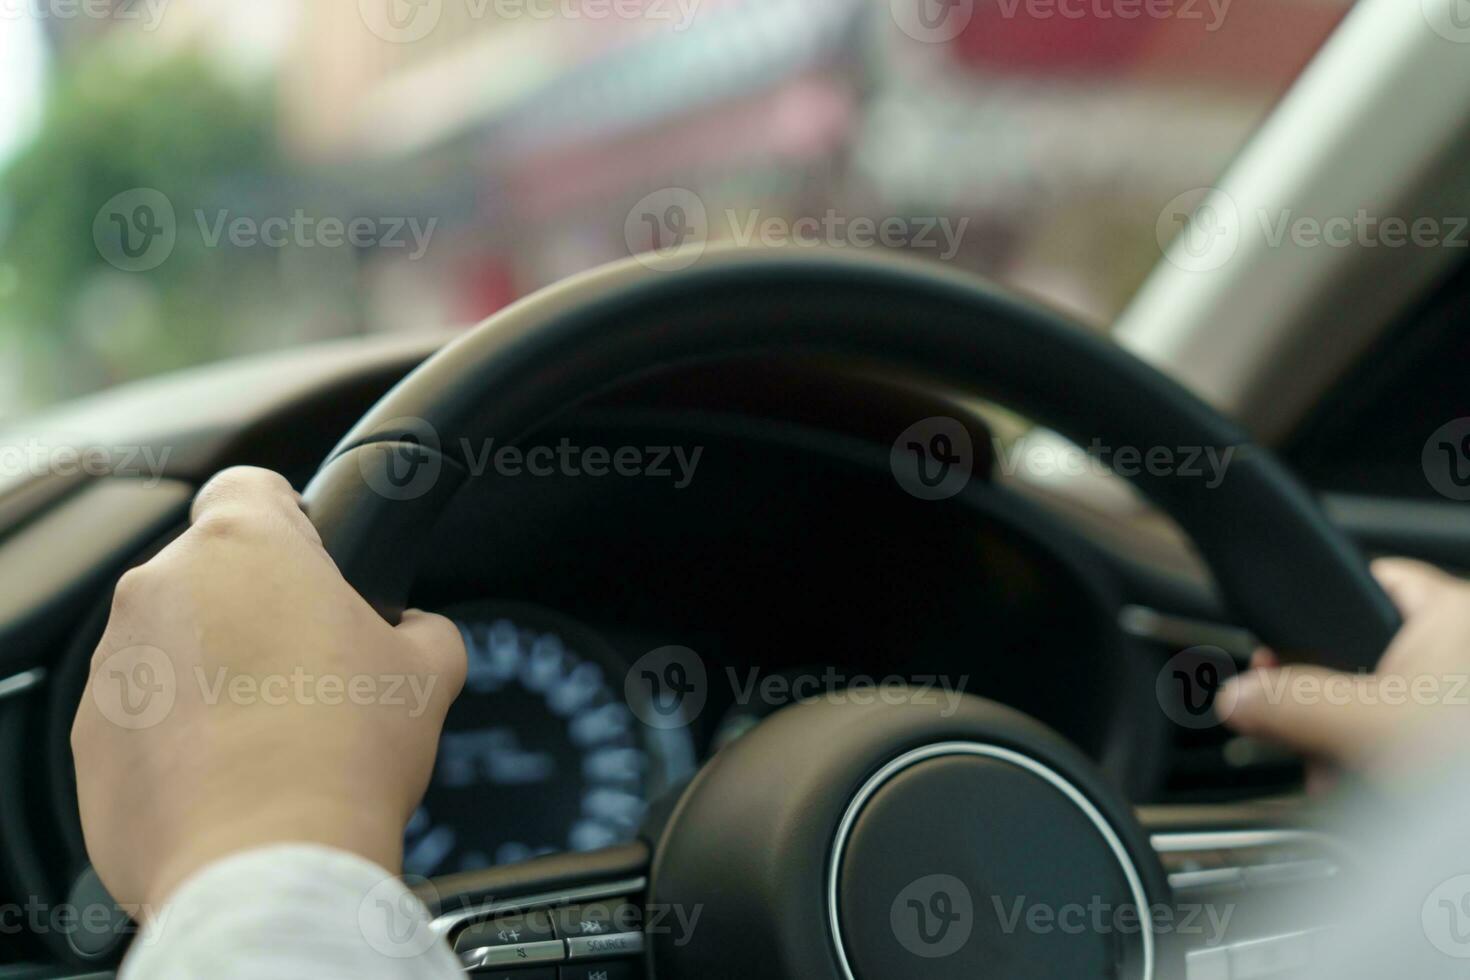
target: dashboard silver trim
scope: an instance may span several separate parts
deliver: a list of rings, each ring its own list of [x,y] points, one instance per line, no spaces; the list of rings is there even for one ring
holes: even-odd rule
[[[1281,885],[1330,880],[1339,874],[1342,866],[1333,856],[1269,860],[1255,864],[1238,863],[1220,867],[1176,871],[1168,875],[1170,886],[1177,892],[1206,889]],[[1154,834],[1149,841],[1159,855],[1188,854],[1192,852],[1216,853],[1307,844],[1335,855],[1346,851],[1346,845],[1331,835],[1316,831],[1289,829],[1263,829],[1255,830],[1183,832]]]
[[[1338,931],[1332,927],[1321,927],[1255,938],[1224,945],[1189,951],[1185,957],[1185,980],[1227,980],[1234,976],[1265,976],[1264,969],[1272,976],[1297,976],[1303,970],[1320,961],[1322,948],[1338,939]]]
[[[46,669],[42,667],[37,667],[11,676],[0,681],[0,700],[23,693],[41,685],[45,680],[47,673]]]
[[[430,928],[438,936],[446,938],[455,927],[495,915],[546,906],[551,906],[631,895],[646,890],[648,878],[640,876],[631,878],[561,890],[532,894],[517,898],[483,903],[473,907],[439,915],[431,921]]]
[[[1221,851],[1308,843],[1339,849],[1344,845],[1330,834],[1315,831],[1283,828],[1274,829],[1215,831],[1164,832],[1152,834],[1150,842],[1155,851],[1162,854],[1170,854],[1194,851]]]
[[[1010,749],[975,741],[948,741],[921,747],[903,754],[889,762],[863,784],[851,801],[839,825],[829,859],[827,890],[828,921],[836,957],[844,980],[857,980],[846,954],[838,906],[838,880],[846,844],[861,811],[878,789],[900,772],[921,762],[952,755],[970,755],[994,759],[1014,765],[1039,777],[1063,794],[1088,817],[1108,845],[1123,871],[1144,928],[1140,929],[1143,945],[1143,962],[1141,980],[1153,980],[1155,968],[1155,941],[1152,916],[1142,913],[1150,907],[1139,873],[1117,833],[1097,808],[1079,789],[1060,774],[1035,759]]]
[[[1147,606],[1130,604],[1119,609],[1117,620],[1119,626],[1125,634],[1150,641],[1183,647],[1202,646],[1216,646],[1242,661],[1248,658],[1260,645],[1255,636],[1248,630],[1231,625],[1166,613]]]

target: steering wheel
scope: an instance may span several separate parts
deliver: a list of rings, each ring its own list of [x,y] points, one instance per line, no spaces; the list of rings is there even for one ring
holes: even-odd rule
[[[1151,979],[1171,971],[1148,911],[1171,900],[1162,865],[1129,807],[1081,753],[1042,725],[1004,706],[967,696],[953,715],[919,697],[866,705],[809,703],[780,712],[707,763],[646,842],[600,853],[560,855],[442,883],[437,925],[472,969],[560,964],[561,977],[632,976],[638,963],[664,978],[763,977],[840,980],[934,977],[1108,976]],[[689,269],[666,273],[629,260],[583,274],[524,299],[441,350],[390,390],[342,439],[305,492],[307,510],[344,575],[391,621],[404,609],[428,533],[451,497],[472,480],[465,450],[491,437],[511,443],[577,403],[648,374],[714,360],[760,354],[819,356],[872,365],[1011,406],[1084,445],[1234,450],[1222,481],[1138,469],[1128,478],[1183,526],[1211,568],[1234,615],[1288,659],[1313,659],[1346,669],[1371,667],[1398,627],[1397,615],[1356,552],[1280,465],[1222,416],[1141,360],[1053,314],[958,273],[891,258],[740,250],[708,253]],[[1038,903],[1050,909],[1111,907],[1115,927],[1131,907],[1133,928],[1030,929],[1030,909]],[[644,926],[609,930],[588,908],[646,909]],[[491,901],[451,909],[444,892]]]

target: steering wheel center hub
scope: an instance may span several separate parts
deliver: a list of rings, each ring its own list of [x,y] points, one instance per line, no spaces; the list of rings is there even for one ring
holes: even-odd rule
[[[1037,722],[1001,705],[966,695],[952,713],[919,697],[869,705],[809,702],[780,711],[717,754],[683,796],[660,836],[649,880],[652,909],[700,908],[699,927],[681,943],[654,933],[650,937],[657,976],[759,976],[785,980],[899,980],[913,977],[999,980],[1045,976],[1153,980],[1156,956],[1150,901],[1167,901],[1163,869],[1127,805],[1080,752]]]
[[[851,801],[839,827],[828,871],[828,915],[836,955],[845,980],[924,976],[938,979],[1036,977],[1039,963],[1053,976],[1139,978],[1153,975],[1153,935],[1141,878],[1119,835],[1083,793],[1057,771],[1016,750],[975,742],[943,742],[908,751],[873,774]]]

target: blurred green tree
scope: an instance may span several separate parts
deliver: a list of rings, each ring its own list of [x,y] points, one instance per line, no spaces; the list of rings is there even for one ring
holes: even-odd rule
[[[264,181],[280,168],[269,91],[247,91],[226,82],[200,57],[187,53],[139,62],[137,50],[114,50],[100,42],[82,49],[56,68],[37,137],[0,173],[0,336],[20,367],[19,390],[0,403],[0,414],[29,408],[123,379],[220,356],[230,340],[231,299],[250,281],[222,274],[220,258],[208,256],[198,235],[179,234],[175,250],[158,267],[140,272],[121,271],[108,263],[93,236],[99,213],[115,195],[140,188],[157,190],[172,202],[181,230],[224,183]]]

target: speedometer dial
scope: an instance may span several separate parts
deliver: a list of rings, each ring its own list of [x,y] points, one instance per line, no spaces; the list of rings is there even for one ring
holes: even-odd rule
[[[652,732],[640,724],[622,697],[625,664],[595,632],[565,617],[532,606],[476,603],[445,611],[459,625],[467,646],[468,670],[464,692],[449,711],[430,788],[407,830],[404,870],[425,876],[463,871],[559,851],[592,849],[631,840],[650,797],[693,768],[693,749],[687,733]]]

